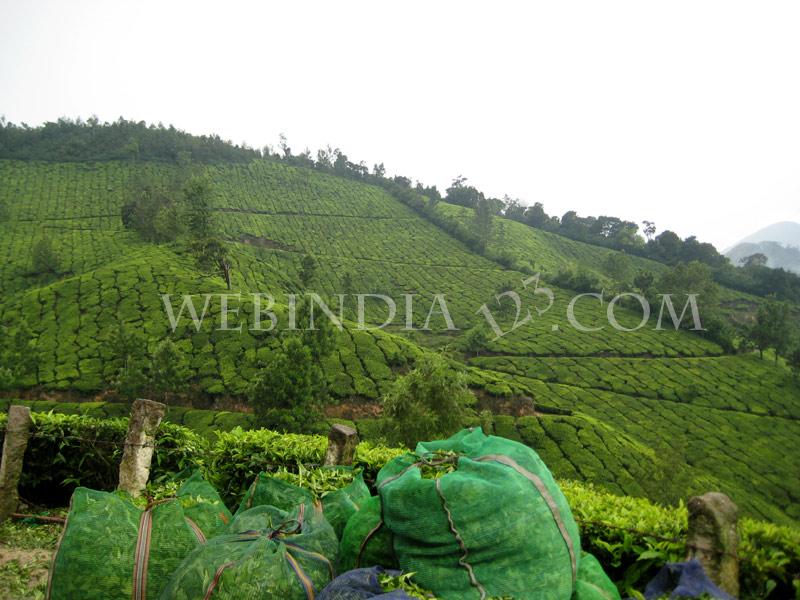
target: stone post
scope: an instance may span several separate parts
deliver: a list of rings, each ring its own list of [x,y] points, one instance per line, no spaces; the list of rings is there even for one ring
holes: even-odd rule
[[[138,497],[145,488],[149,477],[151,460],[154,450],[155,434],[166,411],[166,405],[146,399],[137,399],[133,404],[121,462],[119,472],[119,482],[118,489],[128,492],[132,497]]]
[[[324,466],[329,466],[340,465],[349,466],[353,464],[355,450],[358,443],[358,438],[357,431],[350,427],[340,424],[336,424],[332,426],[328,436],[328,445],[324,461]]]
[[[687,559],[695,558],[700,562],[709,578],[723,590],[734,597],[739,597],[738,535],[737,526],[738,508],[727,495],[716,492],[709,492],[701,496],[692,497],[688,503]]]
[[[16,509],[19,501],[18,490],[18,483],[22,472],[24,456],[30,434],[31,420],[30,408],[19,405],[11,405],[9,409],[0,465],[0,522],[6,521]]]

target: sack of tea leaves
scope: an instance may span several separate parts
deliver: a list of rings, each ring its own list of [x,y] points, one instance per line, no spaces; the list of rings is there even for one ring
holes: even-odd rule
[[[65,528],[52,564],[48,584],[48,597],[52,600],[93,600],[136,599],[157,598],[171,573],[189,552],[225,526],[230,519],[230,514],[212,487],[196,473],[179,490],[176,498],[163,499],[143,508],[135,504],[130,497],[120,492],[108,493],[78,487],[73,494]]]
[[[447,440],[420,443],[414,452],[396,458],[383,467],[378,475],[377,486],[382,500],[383,520],[394,536],[393,545],[402,571],[415,573],[416,583],[445,600],[481,599],[496,596],[510,596],[518,600],[570,600],[575,587],[580,553],[579,532],[567,502],[544,463],[531,448],[504,438],[487,436],[478,428],[459,432]]]
[[[617,588],[605,572],[600,564],[594,556],[588,553],[583,552],[579,561],[579,566],[575,590],[573,594],[572,600],[620,600],[621,598]]]
[[[370,497],[369,490],[363,480],[362,473],[339,469],[320,469],[315,471],[305,472],[308,476],[331,474],[327,487],[349,480],[347,484],[337,489],[323,489],[311,482],[310,489],[319,488],[315,494],[308,490],[266,473],[260,473],[246,493],[240,504],[238,512],[262,505],[268,505],[287,510],[304,503],[311,505],[316,500],[321,500],[325,516],[339,538],[349,518],[358,511],[361,504]]]
[[[325,519],[319,506],[301,504],[289,512],[265,504],[238,513],[224,533],[207,541],[189,554],[176,569],[160,596],[161,600],[194,600],[212,597],[216,600],[255,600],[263,598],[279,598],[283,600],[307,600],[316,596],[332,579],[338,544],[334,532]]]
[[[393,548],[393,537],[391,531],[385,525],[382,520],[380,496],[373,496],[362,503],[359,511],[352,515],[345,526],[341,539],[339,553],[339,571],[343,572],[364,567],[380,566],[389,569],[395,569],[399,566]]]

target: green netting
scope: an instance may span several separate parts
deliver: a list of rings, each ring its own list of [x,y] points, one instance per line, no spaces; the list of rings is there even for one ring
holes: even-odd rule
[[[584,552],[581,556],[579,566],[576,585],[572,600],[620,600],[620,595],[618,589],[604,571],[602,567],[595,557],[588,553]]]
[[[73,494],[66,526],[52,566],[47,596],[52,600],[88,600],[141,599],[157,597],[170,575],[184,557],[199,545],[202,537],[187,521],[182,503],[188,500],[171,499],[159,502],[144,510],[138,507],[127,497],[120,493],[108,493],[78,487]]]
[[[379,495],[368,499],[361,504],[360,510],[351,517],[345,526],[341,539],[339,554],[339,572],[343,572],[358,568],[379,566],[389,569],[395,569],[399,567],[393,548],[393,537],[391,531],[382,523],[381,502]]]
[[[300,504],[312,505],[316,499],[310,491],[262,472],[257,477],[246,493],[241,502],[237,512],[263,505],[268,505],[289,511]],[[342,488],[324,493],[321,500],[326,519],[332,526],[337,536],[340,537],[349,518],[358,511],[360,504],[370,497],[369,490],[363,480],[363,475],[359,472],[354,476],[352,481]]]
[[[342,536],[345,526],[351,517],[358,512],[362,504],[370,498],[370,492],[363,480],[363,476],[361,472],[355,475],[353,481],[343,488],[327,493],[323,496],[322,501],[325,517],[333,528],[338,538]]]
[[[313,597],[332,580],[338,544],[333,530],[320,511],[303,504],[289,512],[264,505],[237,513],[225,534],[215,537],[189,554],[176,570],[160,597],[163,600],[196,600],[204,598],[239,600],[254,600],[264,598],[279,598],[283,600],[306,600]],[[265,526],[257,531],[248,527],[260,524]],[[235,532],[237,527],[248,528]]]
[[[416,573],[414,580],[443,599],[487,598],[493,596],[512,596],[518,600],[541,599],[566,600],[573,594],[580,548],[578,529],[566,500],[545,465],[533,450],[519,443],[493,436],[488,437],[479,429],[461,431],[447,440],[419,443],[414,454],[407,454],[391,461],[379,472],[377,484],[382,501],[384,522],[394,534],[394,548],[402,570]]]
[[[270,505],[287,511],[291,510],[301,504],[313,504],[314,499],[311,493],[304,489],[261,472],[257,476],[240,503],[237,514],[251,508],[262,505]]]
[[[231,521],[231,514],[213,486],[202,478],[200,472],[196,470],[190,478],[185,481],[177,492],[177,496],[181,503],[185,516],[189,521],[190,525],[195,526],[200,530],[205,538],[209,538],[215,535]]]

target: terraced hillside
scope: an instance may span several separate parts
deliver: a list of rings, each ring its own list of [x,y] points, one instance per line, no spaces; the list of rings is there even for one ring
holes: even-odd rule
[[[346,326],[324,367],[332,395],[340,402],[375,403],[393,379],[429,347],[449,346],[454,362],[466,368],[482,402],[494,408],[496,433],[521,438],[541,451],[559,477],[593,480],[616,492],[670,501],[713,488],[729,492],[746,512],[776,521],[800,521],[800,465],[797,454],[785,451],[800,435],[800,388],[783,369],[749,356],[725,356],[717,345],[687,331],[654,331],[654,318],[638,331],[620,332],[607,323],[605,309],[588,300],[577,303],[574,316],[592,332],[575,331],[567,321],[567,306],[574,292],[548,284],[548,277],[567,264],[603,275],[604,257],[613,252],[537,231],[517,223],[504,221],[502,242],[545,274],[538,285],[550,288],[555,298],[549,309],[546,296],[521,287],[526,274],[510,271],[474,252],[379,187],[261,159],[248,164],[210,165],[206,169],[214,185],[214,217],[231,250],[233,291],[243,294],[238,319],[246,324],[241,333],[219,330],[220,301],[216,297],[199,332],[185,318],[173,335],[189,362],[189,379],[207,403],[218,397],[239,398],[254,374],[250,358],[268,355],[278,338],[272,333],[249,331],[254,308],[250,292],[274,294],[280,319],[284,319],[287,292],[386,294],[398,300],[397,318],[387,329],[361,331],[356,326],[355,299],[345,297]],[[122,226],[120,214],[126,191],[137,170],[167,180],[177,167],[154,163],[47,163],[0,160],[0,198],[10,209],[0,225],[0,320],[9,325],[22,314],[35,333],[38,370],[26,383],[29,388],[101,393],[108,379],[120,321],[142,332],[153,342],[171,335],[161,295],[172,294],[177,312],[180,294],[226,293],[222,278],[200,273],[181,244],[148,244]],[[533,317],[528,324],[466,355],[459,350],[463,332],[483,320],[477,309],[486,302],[504,330],[514,321],[514,311],[501,311],[494,294],[511,286],[519,290]],[[31,275],[31,245],[43,234],[54,241],[62,271],[52,276]],[[446,331],[443,317],[432,317],[432,332],[421,331],[435,294],[443,294],[458,331]],[[317,260],[316,276],[307,287],[300,282],[301,261],[308,254]],[[387,318],[384,304],[367,302],[367,323],[378,324]],[[621,308],[615,313],[623,326],[636,327],[642,315]],[[405,331],[405,295],[413,295],[413,331]],[[539,410],[518,412],[519,396],[532,397]],[[635,258],[652,271],[663,269],[660,264]],[[440,204],[439,211],[463,210]]]

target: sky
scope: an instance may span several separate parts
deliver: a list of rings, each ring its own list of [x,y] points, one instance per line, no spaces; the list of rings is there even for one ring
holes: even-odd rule
[[[682,236],[694,235],[723,249],[773,221],[800,220],[800,2],[719,1],[625,2],[479,2],[417,1],[168,2],[0,1],[0,114],[14,122],[35,125],[64,116],[113,120],[118,117],[167,124],[198,134],[210,133],[255,147],[276,146],[282,132],[295,152],[329,145],[342,148],[352,161],[384,162],[388,171],[445,189],[458,174],[490,196],[508,195],[528,204],[541,201],[549,214],[613,215],[638,222],[647,219]]]

